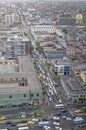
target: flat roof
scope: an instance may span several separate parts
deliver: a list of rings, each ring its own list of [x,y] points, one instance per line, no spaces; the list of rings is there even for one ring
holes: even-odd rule
[[[2,72],[3,71],[5,72],[2,73],[0,73],[0,79],[2,79],[6,80],[6,82],[0,82],[0,93],[6,93],[13,92],[11,93],[22,91],[20,92],[25,91],[31,91],[29,90],[36,91],[42,91],[41,88],[40,84],[37,78],[38,77],[36,73],[32,62],[30,57],[28,56],[20,56],[18,59],[18,63],[19,61],[18,65],[15,61],[15,64],[12,64],[15,66],[10,66],[12,67],[10,68],[9,67],[6,68],[5,67],[5,71],[4,70],[3,68]],[[8,80],[13,78],[14,79],[19,79],[21,80],[22,78],[26,78],[28,83],[28,85],[26,86],[20,86],[17,80],[15,81],[9,82],[11,81],[7,81],[7,78]],[[18,67],[18,71],[15,70],[16,64]],[[6,71],[7,69],[8,68],[9,68],[8,70],[9,71]],[[7,64],[8,67],[9,64]],[[10,71],[11,70],[11,73]]]
[[[70,78],[64,79],[64,78],[62,79],[65,85],[63,87],[65,87],[64,89],[67,89],[70,94],[77,94],[78,95],[78,94],[86,94],[86,87],[82,83],[78,82],[75,78],[72,77],[72,78],[71,77]],[[66,87],[65,86],[66,86]]]

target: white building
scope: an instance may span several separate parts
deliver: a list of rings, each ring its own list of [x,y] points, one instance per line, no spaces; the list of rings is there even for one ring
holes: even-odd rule
[[[70,64],[66,61],[59,60],[59,61],[54,62],[52,66],[53,71],[57,74],[60,75],[69,75],[70,73]]]
[[[15,22],[19,22],[19,15],[12,13],[13,14],[5,15],[5,23],[7,24],[11,24]]]

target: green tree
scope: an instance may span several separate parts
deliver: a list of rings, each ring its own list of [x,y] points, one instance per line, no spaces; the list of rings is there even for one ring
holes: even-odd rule
[[[34,46],[33,46],[31,41],[29,41],[30,49],[30,53],[32,54],[33,49],[34,51]]]
[[[55,74],[53,74],[52,77],[53,80],[56,81],[60,80],[60,76]]]
[[[29,117],[30,115],[30,113],[28,111],[26,114],[26,117]]]
[[[49,71],[51,64],[52,63],[48,63],[46,60],[45,64],[47,67]]]
[[[63,32],[66,34],[68,34],[68,30],[65,28],[63,28],[62,31]]]
[[[84,108],[84,112],[86,113],[86,108]]]
[[[38,42],[36,44],[36,50],[38,50],[40,54],[43,53],[43,47],[39,45],[41,44]]]

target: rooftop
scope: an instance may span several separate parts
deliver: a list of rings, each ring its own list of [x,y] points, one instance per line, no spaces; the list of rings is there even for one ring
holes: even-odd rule
[[[78,82],[78,80],[72,77],[65,79],[63,79],[64,83],[66,86],[66,88],[70,94],[78,94],[76,95],[81,94],[86,94],[86,85],[85,87],[82,83]]]
[[[6,61],[5,59],[5,63],[7,63],[3,65],[4,60],[3,62],[0,62],[0,81],[1,79],[0,86],[0,93],[10,92],[12,93],[22,91],[30,91],[30,90],[34,91],[38,90],[36,91],[41,91],[41,88],[37,78],[37,75],[36,74],[31,60],[30,57],[26,56],[22,56],[21,58],[21,55],[18,59],[18,63],[15,61],[11,61],[11,60],[7,62]],[[24,78],[27,80],[27,84],[29,84],[25,86],[25,85],[23,86],[19,85],[19,82],[23,80],[21,79]],[[4,82],[1,81],[4,80]]]

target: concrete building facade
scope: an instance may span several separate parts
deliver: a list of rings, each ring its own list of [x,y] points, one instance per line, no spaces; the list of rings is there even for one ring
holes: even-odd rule
[[[52,66],[53,71],[57,74],[60,75],[69,75],[70,73],[70,64],[66,61],[56,61],[58,62],[54,62]]]
[[[0,106],[12,106],[16,105],[17,106],[25,104],[32,105],[37,105],[42,103],[42,90],[37,78],[37,77],[34,70],[33,64],[31,62],[31,58],[30,60],[28,56],[24,56],[20,57],[16,60],[0,60]]]

